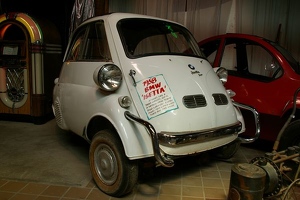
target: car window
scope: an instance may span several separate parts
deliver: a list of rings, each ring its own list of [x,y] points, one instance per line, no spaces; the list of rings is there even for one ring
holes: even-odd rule
[[[77,34],[74,38],[68,58],[69,61],[105,61],[103,62],[111,61],[111,56],[105,31],[104,24],[102,21],[96,21],[98,22],[91,23],[82,27],[81,28],[77,33]]]
[[[229,70],[237,70],[237,66],[236,61],[237,63],[236,50],[236,45],[234,44],[229,44],[225,46],[223,53],[222,59],[221,66]]]
[[[253,42],[241,39],[228,39],[226,43],[223,54],[221,64],[220,66],[230,70],[229,73],[236,76],[242,76],[245,78],[254,79],[262,81],[270,81],[274,79],[279,78],[283,73],[282,69],[276,59],[264,48],[258,44]]]
[[[209,42],[208,42],[204,44],[201,46],[201,50],[207,58],[207,59],[212,66],[213,66],[214,61],[216,56],[216,53],[220,45],[221,41],[222,40],[214,40]]]
[[[300,74],[300,69],[299,62],[295,60],[291,54],[291,53],[286,50],[286,49],[282,47],[277,43],[271,42],[273,41],[265,40],[268,42],[276,48],[286,59],[289,63],[290,65],[297,74]]]
[[[197,56],[204,57],[199,48],[195,40],[189,31],[185,28],[179,25],[174,23],[156,20],[146,19],[126,19],[120,21],[117,25],[122,41],[124,49],[128,57],[134,58],[152,55],[169,54],[184,55]]]
[[[167,35],[154,35],[146,38],[140,41],[137,45],[133,54],[134,55],[150,54],[154,52],[161,53],[167,53],[171,52],[178,53],[184,52],[188,47],[188,45],[181,41],[185,41],[182,34],[179,34],[175,37],[170,34]]]
[[[82,52],[83,44],[84,36],[86,31],[84,30],[86,29],[80,29],[82,30],[78,31],[76,36],[75,39],[74,39],[68,55],[67,60],[70,61],[75,61],[80,59],[81,53],[79,52]]]
[[[264,76],[268,77],[275,78],[275,72],[279,70],[280,66],[275,58],[268,52],[263,48],[261,46],[255,45],[247,45],[246,47],[247,51],[248,63],[248,69],[250,73]],[[279,73],[276,74],[279,75]]]

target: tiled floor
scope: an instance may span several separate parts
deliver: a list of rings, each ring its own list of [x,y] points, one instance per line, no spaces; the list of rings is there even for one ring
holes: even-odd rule
[[[44,183],[38,182],[23,182],[15,180],[8,180],[0,179],[0,200],[69,200],[73,199],[96,200],[111,200],[115,199],[138,200],[219,200],[227,200],[227,196],[230,185],[230,179],[232,166],[237,163],[249,163],[249,161],[258,156],[262,156],[265,152],[242,146],[235,155],[234,157],[229,160],[223,161],[211,159],[200,159],[200,162],[196,162],[195,159],[189,158],[178,160],[173,168],[169,168],[157,167],[153,172],[144,182],[138,184],[132,193],[122,198],[114,198],[106,195],[99,190],[92,181],[83,187],[76,187],[64,185],[59,185],[47,184],[47,179]]]
[[[89,168],[88,153],[89,146],[82,138],[76,137],[72,134],[64,132],[57,128],[53,119],[44,125],[39,126],[28,123],[20,123],[0,121],[0,200],[73,200],[77,199],[88,200],[114,200],[118,199],[133,200],[247,200],[244,198],[237,198],[233,199],[228,197],[228,190],[233,191],[231,179],[233,167],[237,166],[237,164],[244,164],[249,163],[252,159],[265,155],[265,151],[271,150],[272,146],[266,148],[266,143],[260,144],[261,143],[242,145],[234,156],[228,160],[217,160],[209,156],[205,153],[197,158],[191,157],[175,160],[175,166],[171,168],[158,167],[144,172],[133,192],[121,198],[116,198],[106,195],[97,188],[92,180]],[[294,200],[298,198],[292,198],[282,199],[280,196],[280,200]],[[252,187],[246,192],[256,192]],[[246,199],[249,200],[261,200],[256,198]],[[260,150],[263,146],[265,150]],[[35,180],[33,181],[23,181],[25,180]]]

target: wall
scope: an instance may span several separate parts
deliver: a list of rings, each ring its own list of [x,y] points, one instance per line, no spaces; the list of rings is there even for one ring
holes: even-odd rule
[[[109,12],[128,12],[144,14],[160,17],[176,21],[188,27],[194,35],[197,41],[201,40],[208,37],[229,32],[235,32],[252,34],[261,36],[271,40],[275,40],[279,32],[279,43],[290,51],[296,60],[300,60],[300,26],[298,22],[300,18],[300,0],[208,0],[157,0],[109,0]],[[281,30],[277,30],[281,24]]]
[[[109,12],[130,12],[150,15],[164,18],[176,21],[183,24],[188,27],[195,36],[198,41],[211,36],[228,32],[234,32],[254,34],[265,37],[271,40],[276,40],[278,27],[281,24],[279,43],[284,47],[288,49],[297,60],[300,60],[300,26],[298,22],[300,18],[300,0],[94,0],[98,7],[102,6],[108,1]],[[63,47],[65,47],[69,36],[69,31],[70,17],[75,0],[57,0],[45,1],[41,4],[41,0],[1,0],[1,13],[10,11],[25,12],[31,15],[42,16],[50,20],[57,25],[62,35]],[[97,13],[102,12],[100,8],[96,8]]]

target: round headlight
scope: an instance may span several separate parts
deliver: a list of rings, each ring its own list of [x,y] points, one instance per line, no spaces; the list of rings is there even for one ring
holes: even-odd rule
[[[224,84],[227,82],[228,77],[228,73],[227,69],[226,69],[222,67],[221,67],[216,70],[216,74],[217,74],[221,82]]]
[[[120,69],[120,68],[113,64],[106,64],[96,69],[93,76],[95,82],[102,90],[109,91],[115,91],[120,87],[122,80],[122,73]]]

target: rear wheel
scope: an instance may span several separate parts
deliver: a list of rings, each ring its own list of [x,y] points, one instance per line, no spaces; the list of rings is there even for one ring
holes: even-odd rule
[[[288,148],[288,147],[295,146],[299,146],[300,142],[300,120],[296,120],[292,122],[291,122],[286,128],[283,133],[279,141],[279,150],[284,150]]]
[[[287,125],[279,141],[278,151],[288,150],[286,154],[291,156],[294,154],[299,153],[297,149],[293,150],[293,148],[288,148],[290,147],[299,146],[300,142],[300,120],[295,120]],[[289,160],[284,161],[284,167],[288,169],[283,171],[284,176],[283,176],[286,183],[287,185],[292,180],[299,178],[299,175],[296,176],[299,163],[292,159],[287,159]]]
[[[128,159],[126,155],[121,141],[116,133],[110,130],[104,130],[99,132],[94,136],[90,147],[89,156],[91,172],[95,182],[100,189],[105,193],[112,196],[119,197],[124,195],[132,191],[137,182],[138,178],[138,166],[137,161],[132,161]]]

